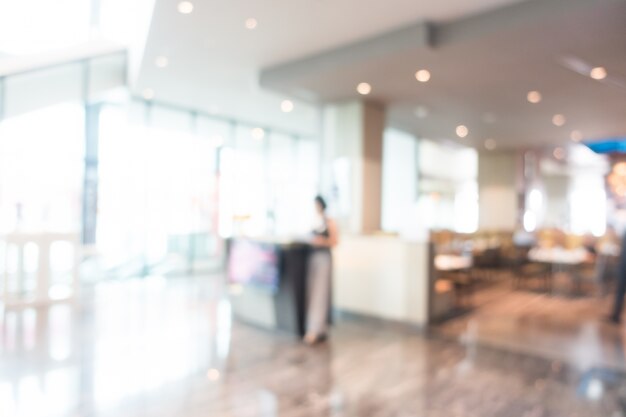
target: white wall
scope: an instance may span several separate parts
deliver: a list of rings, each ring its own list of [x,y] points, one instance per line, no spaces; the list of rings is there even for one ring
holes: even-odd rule
[[[341,310],[362,314],[368,316],[414,324],[420,326],[426,325],[428,320],[428,243],[418,242],[407,242],[397,238],[381,236],[345,236],[334,252],[334,275],[333,296],[335,306]]]
[[[517,202],[516,181],[517,158],[514,152],[488,153],[484,152],[479,155],[478,181],[479,185],[479,228],[483,230],[512,230],[516,228],[518,206]]]
[[[413,209],[417,199],[417,148],[418,144],[416,138],[410,135],[394,129],[386,129],[384,137],[383,158],[383,186],[382,209],[382,229],[391,232],[401,232],[406,225],[408,213]]]

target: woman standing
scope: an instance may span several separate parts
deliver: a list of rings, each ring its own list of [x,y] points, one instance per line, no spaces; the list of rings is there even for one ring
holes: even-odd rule
[[[309,259],[308,272],[307,307],[306,333],[304,337],[304,342],[311,345],[326,340],[328,330],[331,294],[332,258],[331,250],[338,242],[338,230],[335,222],[327,217],[326,211],[327,205],[325,201],[321,196],[316,196],[315,205],[319,223],[313,232],[314,236],[312,241],[313,249]]]

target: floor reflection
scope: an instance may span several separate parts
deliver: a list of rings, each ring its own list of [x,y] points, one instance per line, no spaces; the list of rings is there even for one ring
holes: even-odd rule
[[[221,287],[219,277],[165,280],[159,276],[140,280],[104,283],[85,293],[81,304],[56,304],[49,308],[2,311],[0,317],[0,417],[176,416],[273,416],[475,416],[488,417],[625,416],[622,403],[626,397],[626,378],[620,369],[598,367],[594,361],[585,362],[593,345],[592,357],[624,351],[620,338],[607,345],[595,326],[583,327],[564,359],[527,354],[514,349],[488,348],[481,341],[485,333],[481,320],[466,325],[462,343],[365,322],[340,320],[329,343],[315,348],[304,346],[291,336],[253,328],[232,321],[230,306]]]
[[[435,331],[440,335],[466,343],[486,345],[527,354],[543,356],[568,362],[582,371],[595,367],[605,367],[619,369],[626,372],[626,327],[607,323],[603,318],[608,310],[607,300],[592,298],[584,298],[574,299],[529,292],[495,289],[482,292],[497,294],[488,301],[472,312],[438,325]]]

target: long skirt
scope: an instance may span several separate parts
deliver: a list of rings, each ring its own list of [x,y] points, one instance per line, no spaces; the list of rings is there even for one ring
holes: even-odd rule
[[[331,292],[332,258],[330,250],[317,249],[313,251],[309,259],[308,269],[307,298],[307,311],[306,330],[307,334],[321,335],[326,333],[328,329],[330,308]]]

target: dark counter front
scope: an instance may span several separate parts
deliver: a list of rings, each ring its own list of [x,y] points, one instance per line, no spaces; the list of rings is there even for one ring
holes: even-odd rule
[[[266,328],[285,331],[302,336],[305,330],[306,306],[307,263],[311,247],[303,243],[278,243],[270,241],[237,238],[228,240],[227,251],[227,282],[237,290],[230,293],[234,316],[245,322]]]

